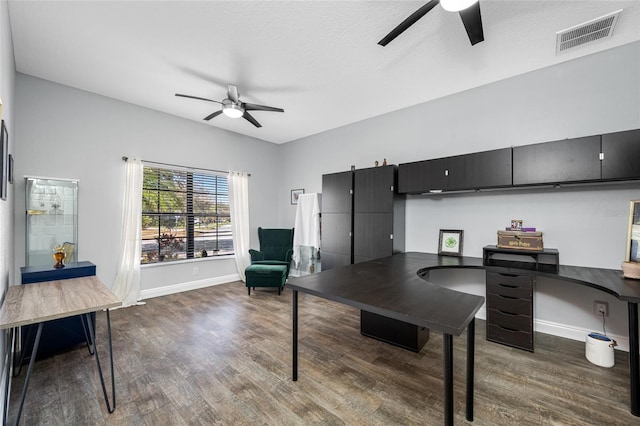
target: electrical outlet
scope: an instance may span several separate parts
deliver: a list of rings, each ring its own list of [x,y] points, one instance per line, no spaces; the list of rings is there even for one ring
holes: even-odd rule
[[[594,312],[596,315],[603,316],[601,315],[608,316],[609,314],[609,307],[608,302],[598,301],[594,301]]]
[[[193,271],[193,275],[198,275],[199,271],[199,268],[198,267],[194,267]]]

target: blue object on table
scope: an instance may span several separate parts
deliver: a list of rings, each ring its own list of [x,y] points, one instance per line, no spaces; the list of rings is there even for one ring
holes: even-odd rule
[[[70,317],[47,322],[43,326],[41,341],[38,347],[37,360],[52,355],[86,342],[81,316]],[[53,261],[51,266],[42,265],[21,267],[21,281],[23,285],[28,284],[96,275],[96,266],[91,262],[84,261],[66,264],[64,268],[57,269],[53,268]],[[28,355],[32,350],[37,325],[21,327],[22,353],[27,355],[22,362],[28,361]],[[92,313],[92,321],[95,333],[95,313]],[[32,337],[27,341],[30,328]]]

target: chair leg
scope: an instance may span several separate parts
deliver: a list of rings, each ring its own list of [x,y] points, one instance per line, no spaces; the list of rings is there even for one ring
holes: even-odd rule
[[[251,292],[251,287],[247,287],[248,293],[249,297]]]
[[[281,287],[278,287],[278,294],[280,297],[281,293]]]

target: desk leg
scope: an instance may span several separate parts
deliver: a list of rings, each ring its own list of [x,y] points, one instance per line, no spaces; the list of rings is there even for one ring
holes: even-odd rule
[[[631,406],[631,413],[635,416],[640,417],[640,364],[638,326],[638,304],[630,302],[628,302],[629,339],[630,388]]]
[[[292,303],[293,307],[292,312],[292,348],[293,346],[292,355],[292,380],[297,382],[298,370],[298,291],[293,290],[292,295]]]
[[[29,364],[24,384],[18,411],[16,417],[15,425],[18,426],[20,421],[27,389],[30,378],[35,360],[41,336],[44,323],[39,323],[38,326]]]
[[[97,349],[95,336],[93,330],[92,322],[90,313],[85,314],[86,321],[87,321],[90,338],[93,346],[93,350],[96,360],[106,405],[109,413],[114,413],[116,406],[115,381],[113,361],[112,342],[110,318],[109,309],[106,310],[107,324],[108,342],[110,362],[112,397],[113,407],[111,407],[109,401],[101,366]]]
[[[12,375],[12,365],[13,367],[15,353],[14,336],[16,333],[17,328],[10,328],[7,337],[9,339],[10,345],[9,349],[10,351],[7,363],[6,362],[5,383],[5,391],[3,405],[4,403],[4,416],[3,425],[6,425],[8,421],[8,413],[10,394],[10,386]]]
[[[453,335],[444,332],[443,337],[444,367],[444,406],[445,410],[444,415],[445,419],[444,424],[448,426],[453,425],[453,349]]]
[[[467,384],[466,395],[466,419],[469,421],[473,421],[474,399],[474,363],[475,341],[475,319],[474,317],[467,327],[467,375],[466,380]]]

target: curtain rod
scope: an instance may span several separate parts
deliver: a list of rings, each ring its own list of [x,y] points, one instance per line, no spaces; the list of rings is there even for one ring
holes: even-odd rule
[[[223,173],[229,173],[229,171],[225,171],[212,169],[209,169],[193,167],[182,166],[174,164],[158,162],[146,160],[141,160],[142,162],[147,163],[166,166],[175,167],[186,169],[190,169],[206,171],[212,172]],[[122,159],[124,162],[128,161],[128,157],[123,155]],[[251,176],[250,172],[247,176]]]

